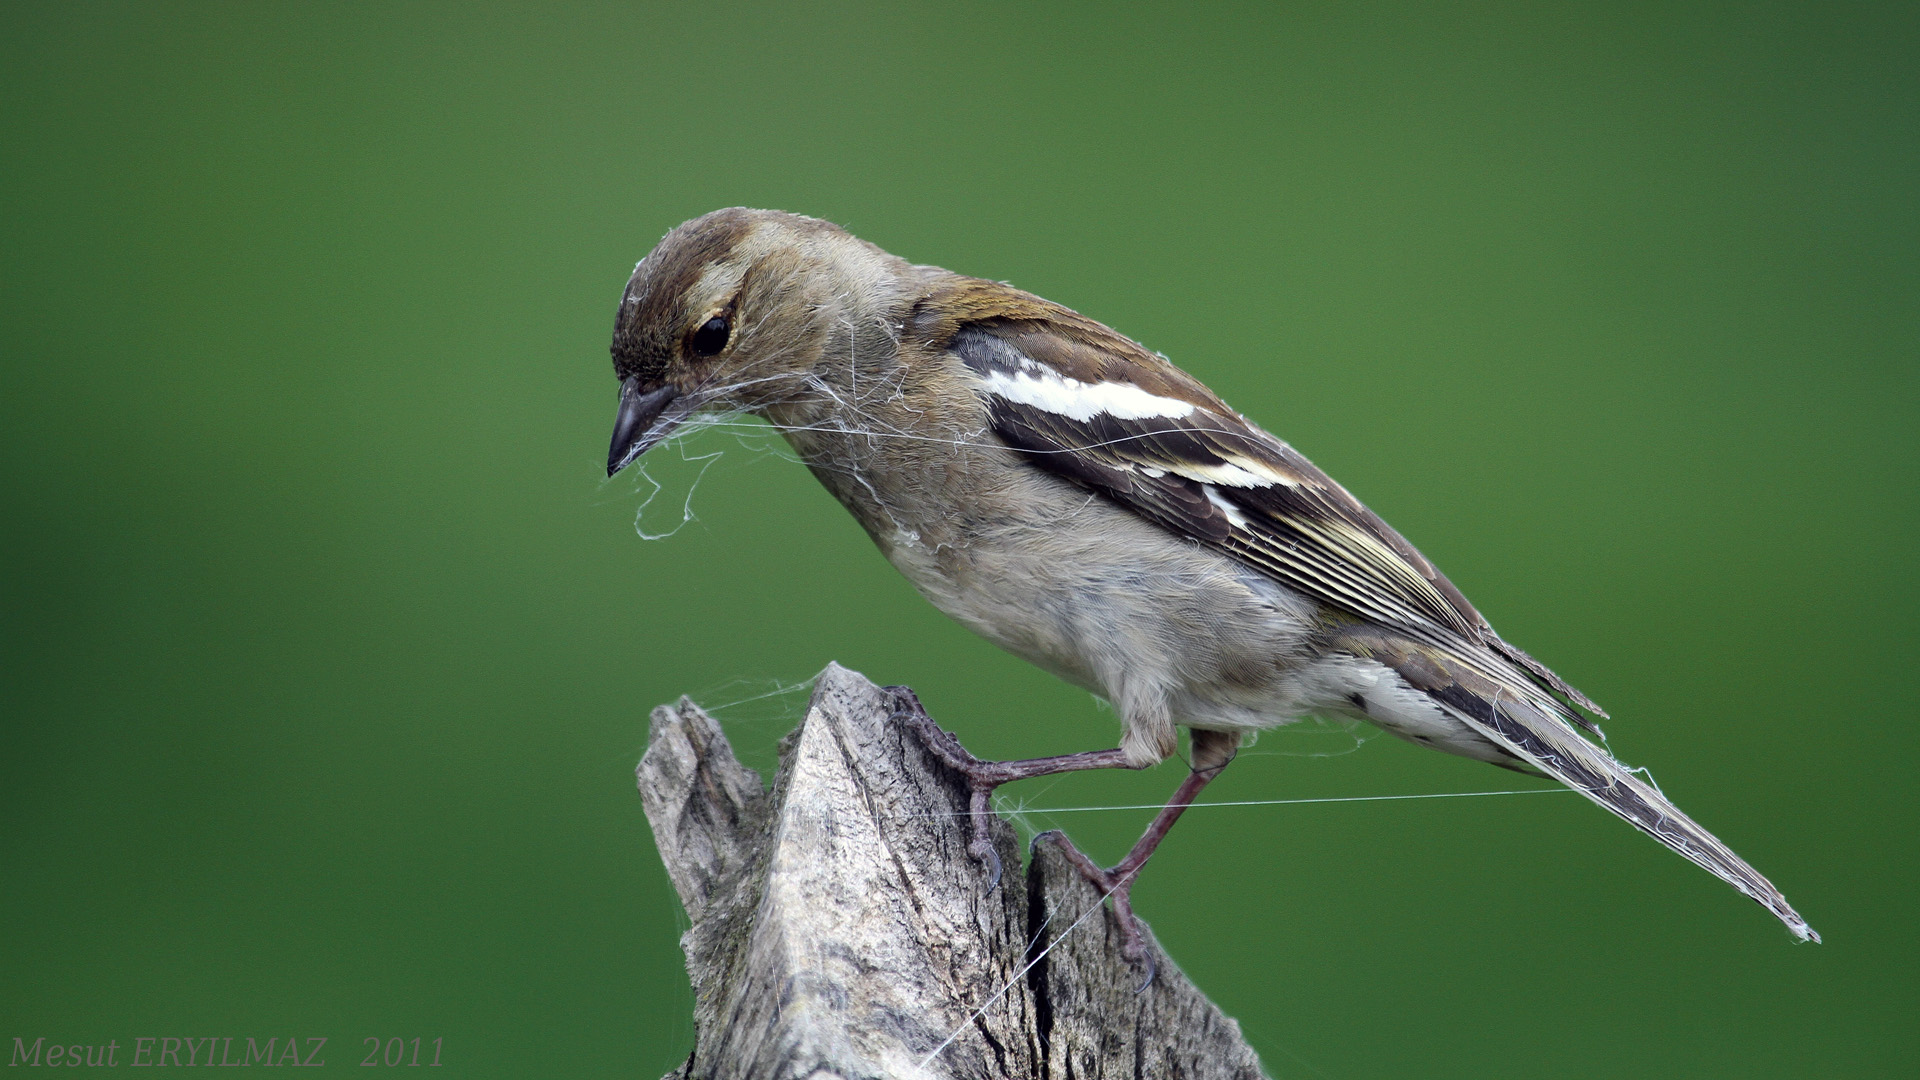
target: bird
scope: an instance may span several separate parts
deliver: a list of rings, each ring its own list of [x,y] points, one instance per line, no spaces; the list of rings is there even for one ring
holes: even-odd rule
[[[1358,719],[1421,746],[1559,781],[1759,902],[1803,942],[1820,938],[1774,885],[1593,739],[1601,707],[1495,630],[1458,589],[1401,535],[1289,444],[1260,428],[1171,361],[1087,316],[1011,286],[901,259],[823,219],[736,206],[676,226],[634,268],[619,302],[610,352],[620,391],[607,465],[610,478],[698,416],[752,414],[769,423],[912,585],[938,609],[1001,648],[1111,702],[1123,725],[1118,747],[1020,761],[982,762],[930,719],[910,692],[896,687],[896,717],[967,781],[974,819],[969,851],[999,878],[999,860],[988,838],[989,796],[1002,783],[1074,770],[1149,767],[1177,754],[1177,728],[1189,730],[1188,775],[1122,861],[1102,868],[1058,832],[1043,833],[1112,903],[1128,958],[1145,956],[1130,889],[1168,830],[1251,734],[1313,716]]]

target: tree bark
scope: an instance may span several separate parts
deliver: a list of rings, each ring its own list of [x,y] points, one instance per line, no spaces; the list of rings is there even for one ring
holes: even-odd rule
[[[1119,955],[1118,928],[1097,892],[1049,845],[1041,845],[1023,877],[1014,830],[996,817],[992,835],[1007,871],[996,888],[969,854],[966,785],[891,719],[892,696],[856,673],[832,664],[820,675],[802,725],[786,737],[772,790],[736,760],[719,725],[688,699],[656,709],[637,779],[656,843],[692,924],[681,940],[696,998],[695,1050],[669,1080],[824,1078],[1258,1078],[1264,1074],[1235,1023],[1199,993],[1147,933],[1158,974],[1145,992],[1134,992],[1142,973]]]

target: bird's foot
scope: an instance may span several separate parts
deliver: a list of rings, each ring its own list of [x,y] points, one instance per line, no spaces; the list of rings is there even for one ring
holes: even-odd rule
[[[967,751],[957,737],[941,728],[927,713],[914,692],[904,685],[883,688],[894,698],[893,719],[917,737],[925,748],[949,768],[963,775],[968,780],[971,835],[968,850],[970,856],[987,867],[990,878],[988,892],[999,885],[1003,871],[1002,861],[990,838],[991,794],[1001,781],[990,767],[994,763],[984,762]]]
[[[1136,995],[1151,987],[1157,973],[1157,965],[1145,941],[1142,926],[1131,906],[1130,892],[1139,868],[1127,869],[1124,863],[1111,869],[1101,868],[1077,848],[1065,834],[1058,830],[1050,830],[1034,836],[1033,846],[1036,850],[1043,841],[1056,845],[1068,861],[1081,876],[1101,892],[1103,899],[1111,901],[1119,932],[1121,956],[1143,973],[1143,978],[1135,990]]]
[[[1138,768],[1118,749],[1009,761],[982,761],[966,750],[959,740],[932,720],[910,688],[897,686],[885,688],[894,698],[893,718],[913,733],[936,758],[966,778],[969,790],[969,814],[973,821],[968,853],[990,869],[990,889],[998,885],[1002,871],[1001,859],[991,840],[991,795],[1000,784],[1065,772],[1104,768]]]

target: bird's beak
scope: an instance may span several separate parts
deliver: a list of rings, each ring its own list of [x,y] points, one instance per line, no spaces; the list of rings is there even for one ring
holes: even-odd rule
[[[608,458],[608,477],[613,476],[667,436],[694,411],[697,403],[690,397],[683,398],[677,389],[667,384],[648,392],[641,391],[639,376],[633,376],[623,382]]]

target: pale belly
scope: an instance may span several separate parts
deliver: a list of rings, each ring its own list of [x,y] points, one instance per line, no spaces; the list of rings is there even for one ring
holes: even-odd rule
[[[1120,510],[1095,502],[1067,528],[974,530],[964,545],[930,548],[920,536],[894,535],[880,542],[889,560],[940,610],[1002,648],[1111,702],[1128,725],[1127,744],[1156,759],[1172,752],[1173,725],[1219,730],[1256,730],[1288,723],[1327,705],[1344,705],[1313,678],[1312,605],[1284,587]]]

